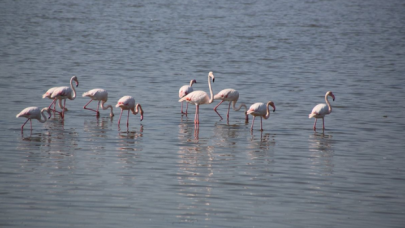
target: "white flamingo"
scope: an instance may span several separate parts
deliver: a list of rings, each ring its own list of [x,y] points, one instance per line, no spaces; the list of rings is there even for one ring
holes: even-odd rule
[[[189,85],[185,85],[180,88],[179,91],[179,98],[182,98],[188,94],[194,91],[193,87],[191,86],[195,83],[197,83],[195,79],[193,80],[191,80]],[[183,102],[181,102],[181,111],[182,115],[183,113],[187,115],[188,106],[188,102],[187,105],[185,113],[183,111]]]
[[[53,87],[49,89],[42,95],[43,100],[44,98],[48,98],[51,99],[51,95],[53,91],[57,88],[59,87]],[[54,104],[53,109],[50,110],[56,112],[60,113],[60,112],[56,110],[56,103],[52,103]],[[58,104],[60,108],[61,110],[62,108],[62,104],[61,100],[57,100],[59,101]],[[66,109],[65,107],[65,111],[68,111],[67,107]]]
[[[247,106],[243,103],[242,102],[238,108],[235,107],[236,103],[237,102],[239,97],[239,93],[237,90],[231,89],[224,89],[214,96],[214,100],[221,100],[221,101],[216,107],[215,105],[214,111],[218,114],[222,121],[222,116],[217,112],[217,108],[225,101],[229,101],[227,116],[227,120],[229,121],[229,113],[231,105],[232,102],[233,106],[232,107],[234,111],[239,111],[243,106],[245,109],[245,122],[248,123]]]
[[[32,123],[31,119],[36,119],[40,122],[42,123],[46,122],[47,119],[43,112],[47,111],[49,115],[48,119],[49,117],[50,119],[50,109],[46,107],[41,110],[37,107],[28,107],[24,109],[21,112],[16,115],[16,118],[23,117],[27,118],[27,121],[21,126],[21,130],[23,133],[23,129],[25,125],[28,121],[30,121],[31,131],[32,129]],[[41,118],[44,117],[44,119]]]
[[[138,114],[139,111],[141,116],[140,118],[141,122],[143,119],[143,115],[144,113],[142,108],[140,104],[139,103],[135,105],[135,100],[133,97],[129,96],[125,96],[121,98],[120,98],[115,106],[121,108],[121,111],[120,116],[118,122],[118,126],[120,125],[120,121],[122,116],[123,110],[128,110],[127,125],[128,128],[129,124],[129,111],[131,110],[134,115]],[[136,111],[135,109],[136,106]]]
[[[212,103],[214,99],[213,92],[211,86],[211,77],[214,83],[215,79],[213,72],[209,72],[208,77],[208,82],[210,93],[211,99],[205,91],[194,91],[185,96],[178,101],[180,102],[185,101],[192,104],[196,105],[196,109],[194,122],[195,124],[199,124],[199,105],[204,104],[208,104]]]
[[[267,119],[270,117],[269,105],[273,107],[273,113],[276,109],[274,104],[272,101],[268,101],[267,104],[261,103],[254,103],[254,104],[250,106],[249,111],[248,109],[247,114],[249,114],[253,116],[252,124],[251,126],[251,130],[253,130],[254,121],[256,116],[260,116],[261,119],[260,130],[263,131],[262,122],[262,118]]]
[[[107,103],[108,97],[108,92],[105,90],[100,88],[96,88],[82,94],[84,95],[81,96],[85,97],[89,97],[92,99],[82,108],[96,112],[96,116],[98,116],[100,115],[99,111],[99,107],[103,108],[101,109],[104,110],[110,108],[110,117],[112,117],[114,116],[113,111],[113,107],[110,105],[109,105],[105,107],[104,105],[106,101]],[[96,110],[88,108],[86,107],[94,100],[98,101],[97,108]],[[101,102],[101,106],[100,104]]]
[[[76,91],[74,87],[73,86],[73,81],[77,82],[76,83],[76,88],[79,84],[78,80],[76,76],[72,76],[71,80],[70,81],[70,88],[66,86],[58,87],[54,89],[51,95],[51,99],[54,99],[49,108],[57,101],[55,100],[64,100],[64,103],[61,114],[61,117],[64,118],[64,115],[66,103],[66,99],[73,100],[76,98]]]
[[[332,96],[334,102],[335,98],[334,94],[330,91],[328,91],[327,93],[326,91],[325,98],[326,104],[319,104],[314,107],[309,115],[309,118],[315,117],[315,120],[313,128],[315,132],[316,130],[316,126],[317,120],[318,118],[322,118],[323,124],[323,130],[325,129],[324,120],[325,115],[330,114],[332,111],[332,107],[329,102],[328,100],[328,96]]]

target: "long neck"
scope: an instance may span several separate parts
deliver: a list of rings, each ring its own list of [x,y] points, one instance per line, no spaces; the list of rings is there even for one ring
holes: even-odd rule
[[[113,112],[113,107],[110,105],[109,105],[105,107],[104,104],[106,102],[102,101],[100,107],[104,110],[108,109],[109,107],[110,109],[110,115],[114,115]]]
[[[247,112],[247,106],[243,103],[242,102],[238,108],[235,107],[237,101],[232,101],[233,105],[233,110],[235,111],[239,111],[243,106],[245,108],[245,112]]]
[[[136,107],[136,111],[134,107],[134,109],[131,109],[132,113],[135,115],[139,113],[141,110],[143,112],[142,108],[140,104],[137,104]]]
[[[41,119],[40,117],[39,122],[43,123],[46,122],[47,119],[44,113],[45,110],[42,110],[41,113]],[[44,119],[42,119],[43,116]]]
[[[332,111],[332,107],[329,101],[328,100],[328,95],[325,95],[325,99],[327,106],[328,104],[328,110],[330,114]]]
[[[211,85],[210,76],[208,76],[208,82],[210,93],[210,98],[209,103],[211,103],[215,100],[214,99],[213,93]]]
[[[190,87],[192,87],[194,81],[192,79],[190,82]]]
[[[73,85],[73,78],[71,78],[70,83],[71,88],[73,91],[73,95],[70,99],[70,100],[74,100],[76,97],[76,91]]]
[[[271,103],[268,102],[266,106],[266,108],[267,112],[265,116],[263,116],[264,119],[268,119],[270,117],[269,104]]]

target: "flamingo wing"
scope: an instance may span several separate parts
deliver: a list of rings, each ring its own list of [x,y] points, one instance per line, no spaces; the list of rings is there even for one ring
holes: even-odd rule
[[[31,118],[36,118],[36,116],[40,116],[40,109],[37,107],[28,107],[24,109],[23,109],[20,113],[16,115],[16,118],[20,117]]]
[[[186,85],[182,86],[179,90],[179,98],[181,98],[194,91],[193,89],[194,88],[188,85]]]
[[[259,116],[266,115],[266,105],[263,103],[256,103],[252,105],[251,105],[248,111],[247,110],[247,114],[250,114],[254,116]]]
[[[329,114],[329,109],[327,105],[325,104],[320,104],[316,105],[312,110],[310,115],[309,113],[309,118],[315,117],[316,118],[321,118],[325,116],[327,114]]]
[[[179,100],[179,102],[186,101],[195,105],[204,104],[209,102],[209,98],[207,93],[204,91],[193,91]]]

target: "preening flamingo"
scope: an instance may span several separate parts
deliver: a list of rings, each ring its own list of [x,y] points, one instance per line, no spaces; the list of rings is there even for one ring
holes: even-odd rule
[[[199,105],[204,104],[208,104],[212,103],[214,99],[213,92],[211,86],[211,77],[213,82],[215,81],[215,76],[214,78],[213,72],[209,72],[208,77],[208,82],[210,93],[211,98],[209,98],[207,93],[203,91],[194,91],[188,94],[179,100],[179,102],[185,101],[192,104],[196,105],[196,109],[194,122],[195,124],[199,124]]]
[[[227,120],[229,121],[229,113],[231,105],[231,103],[233,103],[233,107],[232,105],[233,110],[238,111],[243,107],[245,108],[245,119],[246,123],[248,122],[247,107],[244,103],[241,103],[239,107],[237,108],[235,107],[236,103],[237,102],[239,97],[239,93],[237,90],[231,89],[224,89],[214,96],[214,100],[222,100],[216,107],[215,105],[214,111],[218,114],[222,121],[222,116],[217,112],[217,108],[225,101],[229,101],[227,116]]]
[[[314,127],[313,125],[314,132],[316,129],[317,118],[322,118],[323,124],[323,130],[325,129],[324,120],[325,115],[330,114],[332,111],[332,107],[329,102],[328,100],[328,96],[332,96],[334,102],[335,98],[334,94],[330,91],[328,91],[327,93],[326,91],[325,98],[326,104],[319,104],[314,107],[309,115],[309,118],[315,117]]]
[[[274,104],[272,101],[268,101],[267,104],[261,103],[256,103],[250,106],[249,111],[248,109],[247,114],[251,114],[253,117],[251,128],[252,131],[253,129],[254,121],[256,116],[260,116],[261,120],[261,124],[260,125],[261,129],[259,130],[263,131],[262,122],[262,118],[267,119],[270,117],[269,105],[273,107],[273,113],[276,109]]]
[[[59,87],[53,87],[49,89],[48,88],[47,92],[42,95],[43,100],[44,98],[48,98],[51,99],[52,92],[57,88]],[[52,110],[51,108],[52,111],[60,113],[60,112],[56,110],[56,103],[53,102],[54,105]],[[59,101],[58,104],[61,109],[62,109],[62,104],[61,100],[57,100]],[[65,111],[69,111],[68,110],[65,106]]]
[[[96,88],[82,94],[84,95],[81,96],[85,97],[89,97],[92,99],[82,108],[87,109],[96,112],[96,116],[98,116],[100,115],[99,111],[99,107],[103,108],[101,109],[104,110],[110,108],[110,117],[112,117],[114,116],[113,111],[113,107],[110,105],[109,104],[106,108],[104,105],[106,101],[107,103],[108,97],[108,92],[105,90],[100,88]],[[98,101],[97,110],[91,109],[86,107],[94,100]],[[101,106],[100,104],[101,102]]]
[[[49,117],[50,119],[50,109],[46,107],[41,110],[37,107],[28,107],[24,109],[20,112],[20,113],[16,115],[16,118],[20,117],[24,117],[28,119],[27,120],[21,127],[21,131],[23,132],[23,129],[25,125],[28,121],[30,121],[31,131],[32,129],[32,123],[31,119],[36,119],[40,122],[42,123],[46,122],[47,119],[43,112],[47,111],[49,115],[48,119]],[[44,117],[44,119],[41,118]]]
[[[193,84],[196,83],[197,83],[195,79],[193,80],[191,80],[189,85],[185,85],[180,88],[179,91],[179,98],[182,98],[188,94],[194,91],[192,87]],[[186,112],[184,113],[183,110],[183,102],[181,102],[181,111],[182,115],[183,113],[186,114],[187,116],[188,104],[187,102]]]
[[[129,124],[129,111],[131,110],[134,115],[138,114],[139,111],[141,116],[140,119],[142,122],[143,118],[143,110],[140,104],[136,104],[135,106],[135,100],[133,97],[129,96],[125,96],[121,98],[120,98],[115,106],[121,108],[121,111],[120,116],[118,122],[118,126],[120,125],[121,115],[122,117],[123,110],[128,110],[127,124],[127,128]],[[136,111],[135,109],[136,106]]]
[[[76,91],[74,87],[73,86],[73,81],[77,82],[76,83],[76,88],[79,84],[79,82],[76,76],[72,76],[71,80],[70,81],[70,88],[66,86],[60,87],[55,88],[52,93],[51,95],[51,99],[54,99],[49,108],[57,101],[55,100],[64,100],[64,104],[62,110],[61,116],[64,118],[64,115],[66,103],[66,99],[73,100],[76,98]]]

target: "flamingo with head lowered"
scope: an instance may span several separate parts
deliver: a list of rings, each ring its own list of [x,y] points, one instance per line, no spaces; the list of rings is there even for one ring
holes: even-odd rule
[[[43,100],[45,98],[47,98],[51,99],[51,96],[53,92],[56,88],[59,88],[57,87],[53,87],[49,89],[42,95]],[[60,113],[60,112],[56,110],[56,103],[52,103],[54,104],[53,109],[49,110],[52,111],[56,112]],[[58,104],[61,110],[63,108],[61,100],[57,100],[59,101]],[[65,106],[65,111],[69,111],[68,110]]]
[[[108,92],[105,90],[100,88],[96,88],[82,94],[84,95],[81,96],[85,97],[89,97],[92,99],[82,108],[96,112],[96,114],[97,118],[100,114],[99,111],[99,107],[103,108],[101,109],[104,110],[110,108],[110,117],[112,117],[114,116],[113,111],[113,107],[110,105],[109,105],[105,107],[104,104],[107,102],[108,98]],[[88,108],[86,107],[94,100],[98,101],[97,108],[96,110]],[[101,102],[101,106],[100,104]]]
[[[193,83],[197,83],[195,79],[192,80],[191,80],[189,85],[185,85],[180,88],[179,91],[179,98],[182,98],[188,94],[194,91],[192,87]],[[188,102],[187,105],[186,110],[187,111],[183,112],[183,102],[181,102],[181,111],[182,115],[183,113],[187,115],[188,106]]]
[[[227,116],[227,120],[229,121],[229,113],[231,105],[232,102],[233,106],[232,107],[234,111],[239,111],[243,106],[245,109],[245,120],[246,124],[248,122],[247,107],[244,103],[241,103],[238,108],[235,107],[236,103],[237,102],[239,97],[239,93],[237,90],[231,89],[224,89],[214,96],[214,100],[221,100],[221,101],[218,105],[214,107],[214,110],[222,120],[222,116],[218,113],[217,108],[225,101],[229,101]]]
[[[70,87],[64,86],[62,87],[58,87],[53,90],[51,95],[50,98],[54,100],[53,101],[49,107],[50,108],[56,101],[57,100],[64,100],[64,103],[61,114],[62,119],[64,118],[64,114],[66,105],[66,99],[73,100],[76,98],[76,91],[74,87],[73,86],[73,81],[77,82],[76,83],[76,88],[79,84],[79,82],[77,77],[73,75],[70,81]]]
[[[213,92],[211,86],[211,77],[214,83],[215,79],[213,72],[209,72],[208,77],[208,82],[210,93],[211,99],[205,91],[194,91],[185,96],[178,101],[181,102],[185,101],[192,104],[196,105],[196,109],[194,122],[195,124],[199,124],[199,105],[204,104],[208,104],[212,103],[214,99]]]
[[[334,94],[330,91],[328,91],[327,93],[326,91],[325,98],[326,104],[319,104],[314,107],[309,115],[309,118],[315,117],[315,120],[313,128],[315,132],[316,130],[316,126],[317,120],[318,118],[322,118],[323,124],[323,130],[325,129],[324,120],[325,115],[330,114],[332,111],[332,107],[329,102],[328,100],[328,96],[332,96],[334,102],[335,98]]]
[[[143,115],[144,113],[142,108],[140,104],[136,104],[135,106],[135,100],[133,97],[129,96],[125,96],[121,98],[120,98],[115,106],[121,108],[121,111],[120,116],[118,122],[118,126],[120,125],[120,121],[124,110],[128,110],[127,125],[128,128],[129,124],[129,112],[131,109],[131,112],[135,115],[139,113],[139,111],[141,116],[140,118],[141,122],[143,119]],[[136,107],[136,111],[135,109]]]
[[[268,101],[267,104],[261,103],[256,103],[250,106],[249,111],[248,109],[247,114],[249,114],[253,116],[252,124],[251,126],[251,130],[253,130],[254,121],[256,116],[260,116],[261,119],[260,130],[263,131],[262,122],[262,118],[267,119],[270,117],[269,105],[273,107],[273,113],[276,109],[274,104],[272,101]]]
[[[44,108],[41,110],[37,107],[28,107],[24,109],[21,112],[16,115],[16,118],[20,117],[24,117],[28,119],[27,120],[21,127],[21,132],[23,132],[23,129],[25,125],[29,120],[30,122],[31,130],[32,132],[32,120],[30,119],[36,119],[40,122],[42,123],[46,122],[47,119],[43,112],[47,111],[49,115],[48,119],[49,117],[50,119],[50,109],[48,108]],[[41,118],[43,117],[44,119]]]

